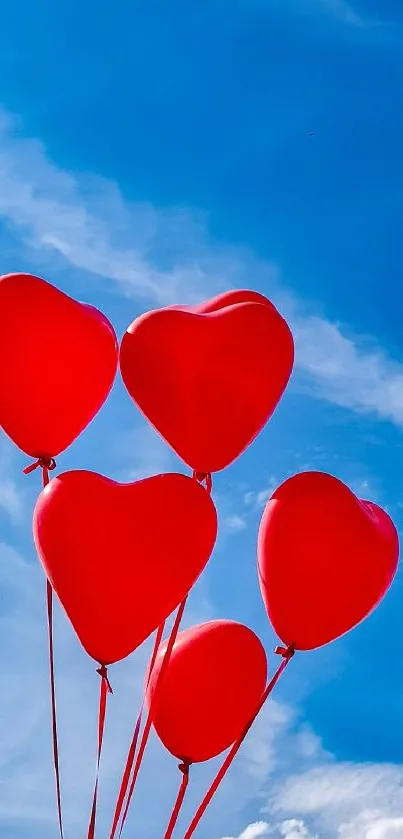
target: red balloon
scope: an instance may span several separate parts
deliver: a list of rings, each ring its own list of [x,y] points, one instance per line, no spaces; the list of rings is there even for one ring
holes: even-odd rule
[[[28,274],[10,274],[0,278],[0,424],[5,432],[22,451],[35,458],[56,456],[70,445],[94,417],[108,396],[116,374],[118,354],[117,339],[112,326],[105,316],[94,307],[75,301],[42,279]]]
[[[327,474],[316,472],[306,472],[294,476],[285,482],[274,492],[265,509],[260,528],[258,542],[258,570],[262,596],[271,622],[276,633],[286,645],[294,644],[296,649],[307,650],[319,647],[346,633],[364,619],[383,598],[391,583],[397,568],[399,552],[398,536],[394,524],[386,512],[372,502],[358,499],[349,488],[337,479]]]
[[[267,663],[264,649],[259,639],[248,627],[232,621],[216,620],[196,626],[179,633],[167,668],[158,686],[157,682],[167,645],[166,641],[160,648],[147,690],[147,700],[149,708],[155,694],[153,709],[153,723],[157,733],[166,748],[177,758],[191,763],[205,761],[219,754],[237,740],[255,712],[266,685]]]
[[[89,471],[71,471],[54,478],[40,494],[34,513],[34,539],[45,572],[88,654],[101,664],[107,665],[124,658],[137,648],[183,599],[206,565],[213,548],[217,531],[217,519],[214,505],[209,495],[197,481],[180,474],[160,475],[130,484],[120,484]]]
[[[292,335],[287,324],[271,303],[262,295],[248,291],[232,291],[198,306],[169,307],[145,314],[133,322],[122,339],[120,351],[120,366],[124,383],[132,398],[146,417],[182,459],[197,472],[209,473],[223,469],[238,457],[254,439],[270,417],[280,400],[291,374],[294,352]]]

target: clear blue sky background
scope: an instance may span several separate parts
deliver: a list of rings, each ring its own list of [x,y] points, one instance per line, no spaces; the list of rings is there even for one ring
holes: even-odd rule
[[[288,318],[296,336],[297,358],[292,384],[272,422],[249,452],[215,482],[222,527],[216,553],[189,606],[188,623],[220,615],[246,621],[260,634],[270,655],[274,642],[260,599],[255,572],[255,545],[258,523],[268,491],[298,469],[317,468],[337,474],[359,494],[386,506],[399,527],[402,523],[401,476],[403,461],[403,350],[401,327],[403,124],[403,10],[398,0],[207,0],[203,3],[153,0],[57,4],[17,0],[0,11],[0,273],[24,269],[41,274],[71,294],[103,308],[120,333],[145,308],[206,297],[232,285],[256,288],[272,298]],[[297,658],[256,727],[200,832],[200,839],[269,836],[288,839],[392,839],[403,836],[403,805],[401,576],[383,604],[364,625],[329,648]],[[39,477],[20,478],[25,461],[4,438],[0,445],[0,675],[0,828],[10,839],[47,839],[56,835],[49,727],[43,585],[32,545],[30,523]],[[62,765],[68,839],[83,834],[93,775],[98,680],[62,614],[57,615],[57,653]],[[87,467],[124,480],[181,466],[139,417],[118,381],[108,404],[84,436],[59,461],[60,468]],[[147,649],[112,672],[114,686],[103,770],[100,834],[106,835],[119,774],[139,698]],[[177,783],[175,765],[153,741],[127,834],[150,839],[162,834]],[[187,816],[215,767],[196,770]]]

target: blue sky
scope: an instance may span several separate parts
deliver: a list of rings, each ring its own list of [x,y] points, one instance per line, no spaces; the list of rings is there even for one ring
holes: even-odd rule
[[[385,505],[400,528],[403,521],[401,478],[403,463],[403,352],[400,311],[403,119],[401,115],[403,12],[398,0],[206,0],[202,3],[125,0],[65,5],[17,0],[0,14],[0,224],[1,272],[28,270],[46,277],[74,296],[101,307],[120,334],[140,311],[167,303],[192,301],[238,285],[256,288],[272,298],[291,323],[296,339],[296,367],[290,388],[270,424],[252,448],[214,482],[221,525],[216,554],[192,596],[186,623],[218,616],[235,618],[250,623],[264,641],[273,671],[273,639],[259,596],[255,568],[255,543],[259,519],[269,491],[299,469],[319,468],[340,476],[359,494]],[[365,624],[328,648],[297,657],[256,726],[199,833],[201,839],[257,839],[396,839],[403,834],[403,807],[401,578],[399,574],[385,602]],[[0,673],[0,830],[11,839],[51,839],[56,830],[50,743],[43,585],[32,544],[30,522],[39,476],[20,477],[26,461],[4,438],[0,444]],[[61,755],[68,837],[82,833],[89,807],[95,749],[98,679],[62,614],[57,613],[56,634]],[[59,461],[59,469],[87,467],[123,481],[181,466],[139,417],[118,380],[108,404],[82,438]],[[111,701],[103,768],[99,834],[106,833],[129,733],[134,721],[148,649],[111,672],[115,693]],[[175,763],[152,741],[127,834],[150,839],[163,831],[178,781]],[[211,765],[195,770],[187,816],[215,768]]]

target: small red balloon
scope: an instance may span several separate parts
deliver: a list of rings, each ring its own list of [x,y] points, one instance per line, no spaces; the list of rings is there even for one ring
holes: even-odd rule
[[[197,481],[180,474],[160,475],[130,484],[120,484],[89,471],[71,471],[54,478],[40,494],[34,513],[34,539],[45,572],[88,654],[101,664],[107,665],[124,658],[137,648],[180,603],[204,568],[212,552],[217,532],[217,519],[214,505],[209,495]]]
[[[260,528],[258,542],[258,569],[261,591],[268,615],[274,629],[285,645],[294,644],[296,649],[307,650],[319,647],[341,636],[358,624],[372,611],[385,595],[396,572],[399,554],[399,544],[397,532],[392,521],[385,511],[372,502],[360,500],[339,480],[327,474],[316,472],[306,472],[294,476],[285,482],[274,492],[265,509]]]
[[[75,301],[44,280],[28,274],[9,274],[0,278],[0,424],[4,431],[23,452],[35,458],[56,456],[73,442],[94,417],[106,399],[114,381],[118,362],[117,339],[112,326],[105,316],[94,307]]]
[[[209,473],[221,470],[235,460],[255,438],[276,408],[290,377],[294,356],[293,339],[288,325],[271,303],[259,293],[233,290],[199,306],[170,307],[147,313],[133,322],[122,339],[120,351],[120,368],[125,386],[139,408],[161,435],[187,464],[198,472]]]
[[[179,633],[167,668],[158,685],[157,681],[167,646],[167,641],[160,648],[147,690],[147,701],[149,708],[155,694],[153,705],[153,724],[158,735],[165,747],[179,760],[191,763],[209,760],[231,746],[239,737],[253,716],[264,691],[267,677],[267,662],[264,649],[259,639],[248,627],[232,621],[216,620],[196,626]]]

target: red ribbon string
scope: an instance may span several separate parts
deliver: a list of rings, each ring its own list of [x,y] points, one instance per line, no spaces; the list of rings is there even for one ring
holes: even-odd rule
[[[87,839],[94,839],[95,835],[97,804],[98,795],[99,777],[100,764],[103,742],[108,693],[113,693],[108,677],[106,668],[103,664],[97,671],[101,678],[99,706],[98,729],[98,746],[95,783],[94,787],[93,798],[91,813],[87,836]]]
[[[62,811],[60,774],[57,720],[54,659],[53,628],[53,591],[50,583],[47,579],[46,586],[47,600],[48,636],[49,662],[50,689],[51,703],[52,731],[54,766],[57,804],[59,828],[61,839],[64,839]]]
[[[52,732],[54,767],[57,805],[59,829],[61,839],[64,839],[62,811],[61,790],[59,759],[57,716],[55,680],[54,655],[53,626],[53,589],[48,579],[46,585],[48,637],[50,692]],[[53,471],[56,467],[56,461],[52,458],[40,458],[28,466],[23,470],[24,474],[28,475],[38,468],[42,469],[43,488],[47,486],[49,482],[49,471]]]
[[[200,805],[195,815],[184,836],[184,839],[190,839],[193,835],[203,816],[216,792],[237,754],[241,746],[254,722],[291,659],[294,654],[294,645],[287,648],[277,647],[275,652],[283,657],[283,660],[266,688],[255,712],[252,718],[237,741],[235,741]]]
[[[171,631],[163,661],[160,669],[155,689],[148,713],[138,752],[128,795],[119,832],[119,837],[121,836],[127,818],[137,779],[148,740],[152,724],[156,698],[158,694],[158,688],[161,684],[166,670],[169,664],[174,644],[176,640],[180,625],[183,615],[187,600],[187,595],[180,605]]]
[[[164,838],[165,839],[171,839],[180,813],[182,808],[188,784],[189,780],[189,775],[190,763],[185,762],[179,765],[179,769],[183,774],[181,785],[178,794],[170,819]]]
[[[113,822],[110,835],[110,839],[114,839],[123,807],[127,791],[134,762],[144,707],[144,696],[135,726],[133,735],[127,758],[125,769],[123,775],[116,805],[115,809]],[[152,673],[165,626],[165,620],[157,630],[149,671],[148,675],[147,686]]]

